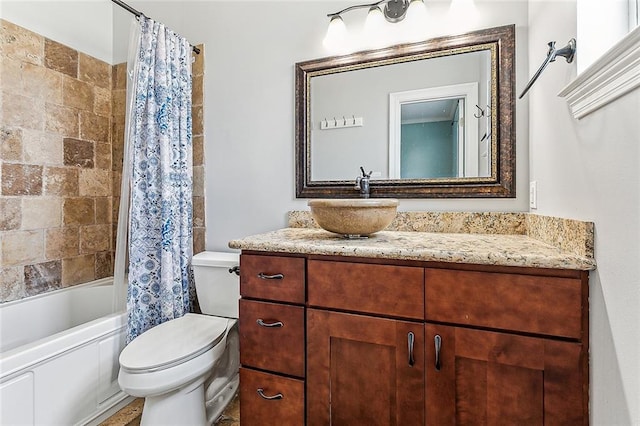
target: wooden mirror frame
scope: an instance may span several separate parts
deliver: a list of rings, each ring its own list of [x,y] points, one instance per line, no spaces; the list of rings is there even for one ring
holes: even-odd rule
[[[354,169],[354,181],[311,181],[311,124],[311,77],[372,67],[426,59],[486,49],[491,50],[491,98],[492,156],[490,177],[480,177],[433,179],[403,179],[371,180],[371,197],[418,198],[515,198],[515,124],[514,120],[515,48],[515,25],[508,25],[453,36],[439,37],[422,42],[392,46],[386,48],[295,63],[295,126],[296,198],[357,198],[358,194],[353,185],[359,170]]]

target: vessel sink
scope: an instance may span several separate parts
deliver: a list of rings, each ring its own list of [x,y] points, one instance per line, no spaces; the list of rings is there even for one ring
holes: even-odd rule
[[[367,199],[315,199],[308,202],[312,216],[321,228],[334,233],[340,234],[346,237],[354,237],[367,236],[384,229],[392,222],[396,215],[397,207],[399,203],[397,199]]]

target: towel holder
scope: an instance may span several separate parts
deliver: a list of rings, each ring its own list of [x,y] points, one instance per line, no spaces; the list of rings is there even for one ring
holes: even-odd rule
[[[565,58],[567,63],[571,63],[573,61],[576,51],[576,42],[575,38],[572,38],[567,45],[560,49],[555,49],[555,41],[548,42],[549,49],[545,60],[530,80],[521,94],[520,93],[519,99],[521,99],[528,91],[549,63],[554,62],[557,57],[561,56]]]

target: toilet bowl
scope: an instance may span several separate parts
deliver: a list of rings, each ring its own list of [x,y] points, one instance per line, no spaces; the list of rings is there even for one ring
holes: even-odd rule
[[[192,263],[198,297],[203,314],[188,313],[182,317],[165,322],[143,333],[126,346],[120,355],[119,385],[124,392],[132,396],[145,398],[141,424],[146,425],[210,425],[216,420],[236,393],[238,386],[239,350],[237,324],[239,291],[238,277],[231,269],[239,264],[238,254],[204,252],[194,256]]]

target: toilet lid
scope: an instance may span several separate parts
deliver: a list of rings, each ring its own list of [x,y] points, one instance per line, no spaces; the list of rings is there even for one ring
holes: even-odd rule
[[[213,347],[224,337],[228,324],[228,319],[219,317],[196,314],[187,314],[180,318],[168,321],[149,330],[140,335],[127,345],[121,353],[119,359],[121,367],[130,371],[135,370],[142,370],[147,371],[165,369],[200,355]]]

